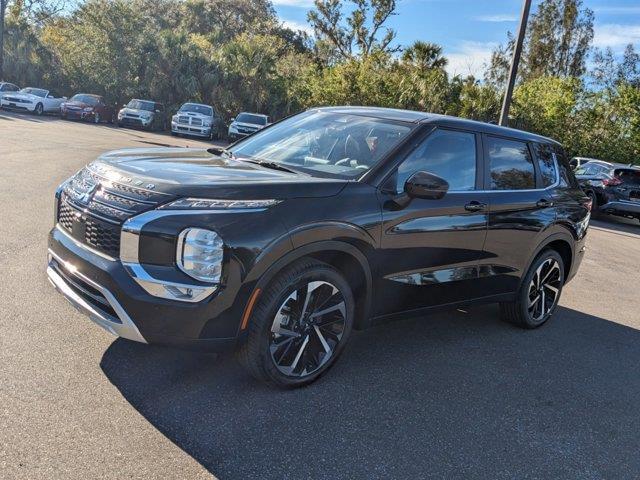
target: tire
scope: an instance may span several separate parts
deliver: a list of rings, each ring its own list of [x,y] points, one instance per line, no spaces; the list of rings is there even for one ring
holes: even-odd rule
[[[331,367],[342,352],[352,330],[355,304],[349,285],[342,275],[329,265],[312,259],[301,259],[287,268],[273,279],[264,290],[250,318],[248,338],[238,351],[238,358],[251,376],[265,383],[284,388],[302,387],[315,381]],[[319,317],[312,315],[323,312]],[[299,314],[307,312],[302,318]]]
[[[514,302],[500,303],[501,319],[523,328],[530,329],[538,328],[548,321],[557,307],[564,283],[564,262],[558,251],[547,249],[541,252],[532,263],[522,282]]]
[[[42,116],[44,112],[42,103],[38,103],[35,108],[34,111],[34,113],[38,116]]]
[[[176,137],[180,135],[176,132],[172,131],[171,131],[171,135]]]
[[[98,114],[97,111],[94,115],[94,119],[93,119],[95,124],[99,124],[101,119],[100,118],[99,112]]]

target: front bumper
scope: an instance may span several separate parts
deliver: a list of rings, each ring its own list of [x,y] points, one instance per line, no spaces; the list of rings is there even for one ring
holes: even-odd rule
[[[81,120],[90,121],[94,119],[95,113],[94,111],[89,112],[85,112],[81,110],[65,110],[60,113],[65,118],[71,120]]]
[[[56,289],[80,311],[96,323],[111,333],[134,341],[216,352],[231,350],[236,346],[238,339],[238,328],[242,312],[235,300],[238,292],[233,289],[224,289],[197,303],[187,303],[154,297],[145,291],[131,276],[120,261],[105,257],[81,245],[57,228],[50,231],[47,272],[49,279]]]
[[[114,335],[143,343],[147,343],[134,323],[112,294],[106,289],[75,270],[72,265],[66,263],[49,249],[48,258],[47,273],[49,280],[56,290],[60,293],[78,310],[87,316],[95,323]]]
[[[209,137],[211,134],[211,127],[199,126],[195,126],[191,125],[172,122],[171,127],[172,132],[177,133],[196,136],[205,137]]]
[[[8,110],[27,111],[31,112],[35,111],[36,104],[30,103],[23,103],[13,102],[2,99],[0,102],[1,107]]]

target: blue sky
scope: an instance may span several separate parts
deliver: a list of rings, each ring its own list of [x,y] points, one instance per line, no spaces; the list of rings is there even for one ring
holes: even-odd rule
[[[397,43],[407,45],[416,40],[430,41],[442,45],[449,60],[449,73],[465,75],[471,73],[480,76],[493,48],[506,39],[507,31],[515,32],[522,5],[522,0],[398,0],[397,15],[390,20],[389,25],[397,31]],[[595,33],[594,46],[612,48],[619,56],[627,43],[633,43],[640,51],[640,2],[636,0],[584,0],[584,5],[595,12]],[[276,10],[284,23],[294,28],[309,29],[306,19],[306,12],[313,7],[313,0],[273,0]],[[539,1],[534,1],[532,13]]]

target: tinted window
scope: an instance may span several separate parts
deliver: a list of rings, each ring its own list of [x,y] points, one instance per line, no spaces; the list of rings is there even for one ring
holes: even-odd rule
[[[266,125],[267,121],[267,117],[262,115],[253,114],[247,113],[240,113],[236,119],[237,122],[246,123],[257,125]]]
[[[557,179],[557,175],[556,164],[552,150],[549,145],[539,144],[534,144],[534,149],[538,162],[540,174],[542,179],[543,187],[548,187],[554,184]]]
[[[488,136],[486,139],[490,173],[491,190],[508,190],[531,189],[535,189],[535,178],[534,167],[527,144],[523,142]]]
[[[28,87],[21,90],[20,89],[20,93],[31,94],[42,98],[46,97],[47,93],[48,93],[46,90],[35,88]]]
[[[209,106],[200,104],[186,103],[180,107],[179,112],[191,112],[201,114],[207,116],[213,116],[213,109]]]
[[[625,183],[640,184],[640,170],[630,169],[617,169],[613,174]]]
[[[560,186],[567,187],[580,188],[574,174],[569,165],[569,161],[567,155],[561,147],[555,146],[554,148],[555,150],[557,163],[559,168],[560,180]]]
[[[471,133],[442,130],[436,130],[410,154],[406,160],[400,165],[398,172],[397,191],[403,191],[406,180],[417,171],[425,171],[440,176],[448,182],[451,190],[456,191],[473,190],[475,186],[476,168],[476,142],[475,135]]]
[[[127,108],[139,110],[151,111],[152,113],[154,110],[154,106],[155,106],[154,102],[142,100],[134,99],[127,104]]]
[[[84,103],[88,105],[94,106],[98,104],[100,99],[101,98],[93,95],[81,94],[75,94],[71,99],[71,101],[75,101]]]

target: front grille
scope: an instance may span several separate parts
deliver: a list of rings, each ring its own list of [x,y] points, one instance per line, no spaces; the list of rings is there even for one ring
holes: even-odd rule
[[[120,243],[120,226],[100,222],[87,218],[85,225],[85,242],[91,246],[115,258],[119,257]]]
[[[126,220],[133,216],[153,208],[162,201],[168,199],[166,194],[139,187],[123,184],[110,179],[117,172],[101,170],[97,168],[91,169],[93,164],[79,172],[66,183],[61,194],[57,215],[58,224],[74,239],[115,259],[119,257],[121,227]]]
[[[131,118],[124,116],[120,122],[125,125],[138,126],[142,126],[142,121],[138,118]]]
[[[197,126],[202,126],[202,122],[203,123],[201,118],[192,118],[191,123],[192,125]]]

